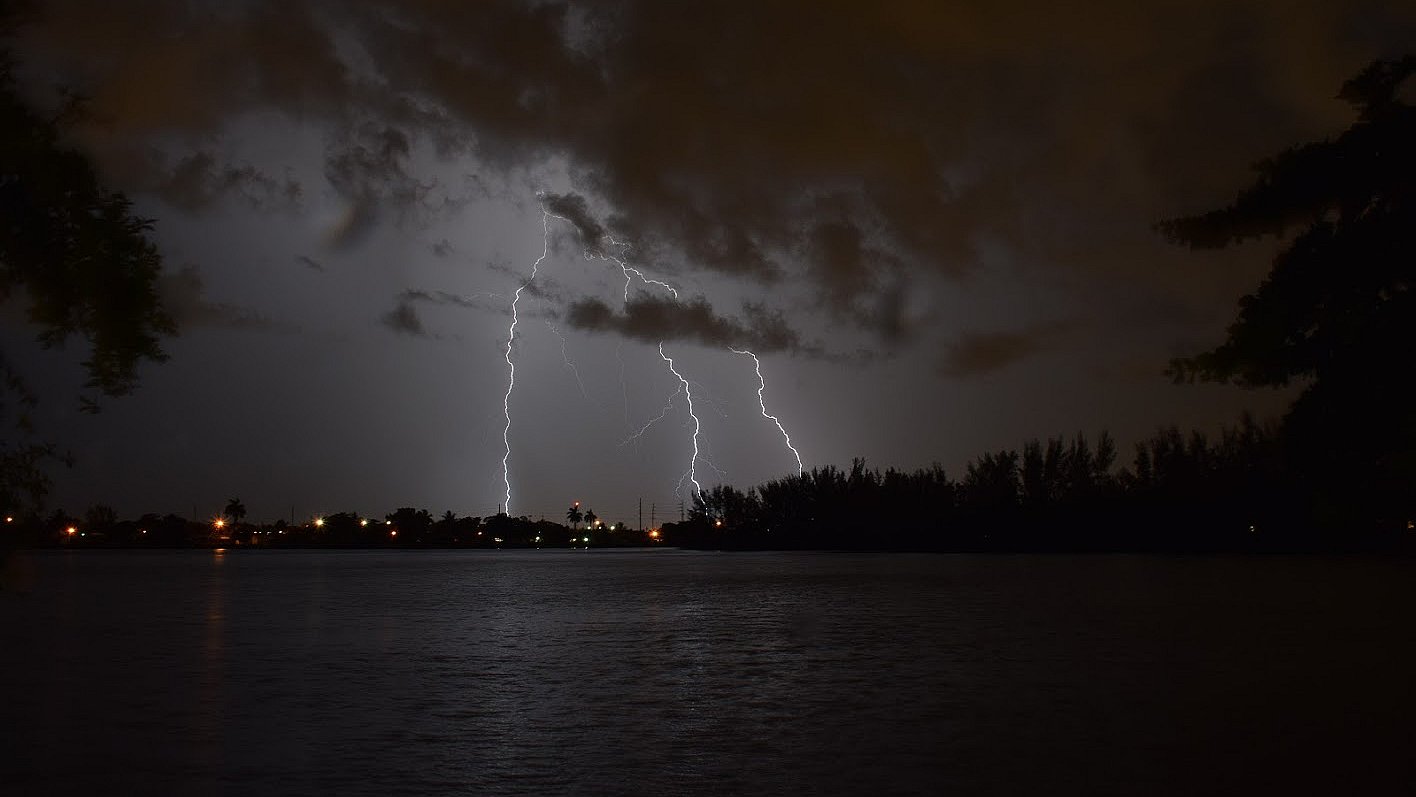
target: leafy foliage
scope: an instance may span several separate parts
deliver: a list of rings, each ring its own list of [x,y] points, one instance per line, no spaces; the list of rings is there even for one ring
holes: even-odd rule
[[[1370,372],[1373,366],[1411,366],[1416,330],[1416,303],[1410,290],[1416,278],[1416,108],[1401,100],[1401,85],[1416,72],[1416,55],[1397,60],[1375,62],[1345,84],[1339,95],[1357,110],[1358,120],[1337,138],[1292,148],[1258,164],[1259,179],[1225,208],[1200,215],[1164,221],[1157,228],[1173,241],[1197,248],[1216,248],[1263,236],[1280,236],[1297,227],[1301,230],[1273,262],[1272,270],[1256,292],[1241,299],[1239,315],[1222,346],[1196,356],[1172,361],[1171,372],[1178,381],[1233,381],[1245,386],[1280,386],[1295,378],[1346,379]]]
[[[152,221],[131,215],[131,202],[122,194],[104,189],[86,155],[62,144],[56,123],[41,117],[18,96],[7,61],[0,64],[0,301],[24,291],[28,318],[39,330],[39,340],[47,347],[59,346],[75,335],[86,339],[91,349],[85,363],[89,387],[103,395],[120,396],[134,389],[139,362],[166,360],[159,340],[176,332],[174,321],[163,311],[155,288],[162,260],[147,236]],[[96,409],[96,398],[89,396],[84,407]]]
[[[1416,55],[1397,60],[1375,62],[1344,84],[1339,96],[1355,108],[1358,121],[1336,138],[1292,148],[1258,165],[1259,179],[1227,207],[1206,214],[1164,222],[1158,226],[1171,240],[1198,248],[1221,247],[1254,237],[1298,231],[1274,260],[1270,273],[1255,292],[1245,297],[1224,343],[1210,351],[1171,362],[1171,375],[1178,381],[1230,381],[1249,387],[1282,386],[1297,378],[1310,381],[1286,417],[1287,458],[1308,487],[1304,492],[1312,513],[1333,527],[1365,514],[1396,524],[1416,514],[1416,407],[1409,398],[1416,380],[1416,146],[1416,109],[1406,100],[1416,72]]]
[[[177,328],[158,300],[157,285],[162,259],[147,237],[152,222],[132,215],[128,198],[103,187],[89,158],[62,143],[58,122],[40,116],[17,92],[9,54],[0,50],[0,302],[20,299],[42,346],[57,347],[76,336],[87,341],[88,355],[84,362],[90,393],[79,397],[82,410],[97,411],[99,397],[125,395],[135,388],[141,362],[166,360],[159,341]],[[10,429],[0,447],[0,506],[37,512],[51,484],[45,465],[68,461],[48,443],[34,441],[29,414],[38,401],[10,360],[0,350],[0,420]],[[8,33],[19,17],[14,5],[0,2],[0,34]]]

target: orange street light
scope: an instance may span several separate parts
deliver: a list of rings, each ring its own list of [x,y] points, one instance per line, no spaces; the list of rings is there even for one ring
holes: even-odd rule
[[[225,524],[224,519],[216,519],[213,524],[216,529],[220,529],[224,528]]]
[[[71,536],[75,534],[77,531],[76,527],[70,525],[66,530],[67,534]]]
[[[318,528],[322,528],[324,526],[325,522],[323,518],[316,518],[314,521],[314,525]]]

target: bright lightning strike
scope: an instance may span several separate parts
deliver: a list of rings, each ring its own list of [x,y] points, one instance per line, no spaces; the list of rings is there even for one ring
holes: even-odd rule
[[[693,446],[693,453],[687,475],[689,480],[693,483],[695,494],[701,493],[701,486],[696,479],[696,466],[699,455],[699,448],[698,441],[701,425],[693,407],[693,400],[689,382],[676,370],[672,359],[663,353],[662,341],[658,348],[660,356],[668,365],[670,371],[680,382],[687,400],[688,412],[693,419],[695,427],[692,438]]]
[[[756,373],[759,379],[759,385],[758,394],[762,415],[774,422],[784,438],[787,446],[796,458],[799,476],[803,471],[802,460],[798,451],[792,444],[790,437],[779,420],[774,416],[769,414],[766,409],[763,394],[765,390],[765,380],[762,374],[758,357],[753,353],[747,350],[739,350],[728,347],[734,353],[751,357],[754,361]]]
[[[505,488],[505,502],[504,511],[510,515],[511,489],[509,477],[509,460],[511,452],[509,436],[512,421],[509,407],[510,399],[515,387],[515,364],[511,356],[516,333],[516,328],[519,322],[517,307],[522,292],[536,277],[539,266],[549,254],[549,220],[550,214],[543,210],[543,252],[534,262],[529,277],[516,289],[511,306],[513,319],[509,327],[505,358],[509,368],[508,388],[504,397],[504,414],[506,421],[503,435],[505,451],[502,463]]]

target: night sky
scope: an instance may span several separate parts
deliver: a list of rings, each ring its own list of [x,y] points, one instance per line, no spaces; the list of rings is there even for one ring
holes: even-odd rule
[[[151,219],[167,267],[161,292],[184,329],[166,363],[143,367],[141,388],[90,416],[79,411],[82,348],[40,353],[15,301],[3,309],[3,343],[44,395],[39,430],[76,456],[74,468],[57,473],[51,505],[208,515],[240,496],[254,521],[341,511],[377,514],[405,505],[488,516],[506,499],[502,468],[511,298],[547,252],[519,301],[509,467],[512,513],[559,518],[578,499],[609,521],[635,521],[636,499],[676,518],[695,427],[658,344],[690,384],[701,427],[697,480],[743,487],[796,471],[796,459],[759,407],[750,349],[760,355],[767,411],[779,418],[808,467],[851,462],[912,468],[939,462],[958,476],[969,458],[1038,436],[1110,429],[1128,462],[1131,443],[1163,424],[1214,430],[1246,409],[1273,418],[1293,394],[1169,384],[1166,360],[1218,344],[1242,294],[1256,287],[1278,242],[1196,253],[1167,243],[1152,228],[1160,219],[1218,208],[1253,178],[1252,163],[1292,145],[1337,134],[1353,120],[1336,90],[1372,58],[1399,55],[1416,41],[1416,6],[1408,2],[1096,2],[1081,12],[1049,3],[300,2],[51,1],[21,33],[15,47],[23,88],[44,108],[67,89],[89,98],[72,140]],[[631,282],[613,257],[678,291]]]

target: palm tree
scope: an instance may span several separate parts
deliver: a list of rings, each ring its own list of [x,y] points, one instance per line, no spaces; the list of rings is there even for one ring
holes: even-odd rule
[[[578,528],[578,524],[583,520],[583,516],[579,508],[579,503],[577,502],[568,510],[566,517],[572,526],[573,529]]]
[[[222,513],[229,518],[235,523],[238,523],[246,517],[247,511],[243,504],[239,498],[231,498]]]
[[[588,508],[584,512],[584,520],[588,528],[594,528],[595,524],[599,517],[592,510]]]

